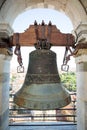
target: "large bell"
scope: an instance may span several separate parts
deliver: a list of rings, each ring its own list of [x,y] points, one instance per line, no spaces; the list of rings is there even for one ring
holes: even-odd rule
[[[70,96],[63,86],[60,79],[57,68],[56,58],[56,54],[53,51],[45,49],[39,49],[30,53],[29,64],[27,72],[24,83],[21,89],[15,94],[14,98],[14,102],[18,105],[22,107],[28,108],[34,110],[51,110],[63,107],[67,105],[71,102],[71,100]]]

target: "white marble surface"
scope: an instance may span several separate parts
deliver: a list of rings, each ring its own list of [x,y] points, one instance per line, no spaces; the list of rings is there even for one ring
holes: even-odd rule
[[[61,122],[57,123],[59,122],[52,123],[54,122],[46,123],[48,122],[43,123],[45,122],[37,123],[39,122],[35,123],[32,122],[32,123],[26,123],[26,125],[28,125],[29,124],[30,126],[10,126],[10,130],[77,130],[76,125],[63,125],[62,124],[66,124],[64,123],[59,123]],[[40,126],[35,126],[35,124],[37,125],[41,124],[39,125],[44,125],[45,123],[45,125],[49,124],[49,125],[53,124],[53,126]],[[54,126],[55,125],[57,124],[61,125],[60,124],[62,125],[61,126]],[[18,124],[17,123],[17,125],[18,125]],[[31,125],[32,125],[33,126],[31,126]]]

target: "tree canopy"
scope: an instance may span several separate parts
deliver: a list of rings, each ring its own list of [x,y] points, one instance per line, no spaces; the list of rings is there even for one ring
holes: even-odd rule
[[[67,72],[69,73],[64,73],[60,74],[61,81],[64,85],[64,87],[68,89],[70,91],[76,92],[76,74],[73,72]]]

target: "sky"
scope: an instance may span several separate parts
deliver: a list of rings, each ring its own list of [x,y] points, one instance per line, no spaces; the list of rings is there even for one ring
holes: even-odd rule
[[[56,25],[59,30],[64,33],[71,33],[73,29],[73,26],[69,18],[70,17],[67,17],[62,11],[62,13],[55,10],[49,9],[32,9],[27,11],[26,11],[23,13],[17,16],[14,22],[12,28],[13,26],[14,32],[23,32],[32,24],[33,26],[35,19],[39,25],[40,23],[41,25],[42,20],[44,20],[45,24],[48,24],[50,20],[52,23],[52,24]],[[64,54],[65,48],[63,47],[52,47],[51,50],[53,50],[57,55],[57,64],[59,69],[60,69],[63,61]],[[23,62],[24,67],[27,68],[29,60],[29,54],[33,49],[34,51],[34,47],[21,47],[21,51]],[[18,66],[17,58],[15,54],[13,54],[13,57],[11,63],[11,70],[14,69]],[[68,64],[69,64],[71,70],[74,66],[75,69],[75,59],[71,57],[71,59]]]

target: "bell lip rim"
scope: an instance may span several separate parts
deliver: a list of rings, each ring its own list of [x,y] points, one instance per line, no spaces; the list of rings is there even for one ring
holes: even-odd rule
[[[41,106],[36,108],[32,107],[27,106],[29,107],[26,106],[23,106],[23,104],[19,104],[17,101],[17,99],[16,101],[14,97],[14,103],[21,107],[26,108],[31,110],[56,110],[60,108],[64,107],[70,104],[71,102],[71,97],[70,96],[65,99],[65,104],[62,105],[62,103],[59,108],[59,106],[54,108],[55,107],[51,108],[53,107],[49,108],[45,108],[43,109]],[[61,103],[63,101],[62,99]],[[66,101],[67,99],[67,103]],[[34,102],[35,102],[35,101],[34,100]],[[52,103],[53,103],[53,102],[52,101]],[[37,103],[36,102],[36,104],[37,104]],[[49,102],[49,104],[50,104],[50,103]],[[55,104],[55,103],[54,102],[54,104]]]

